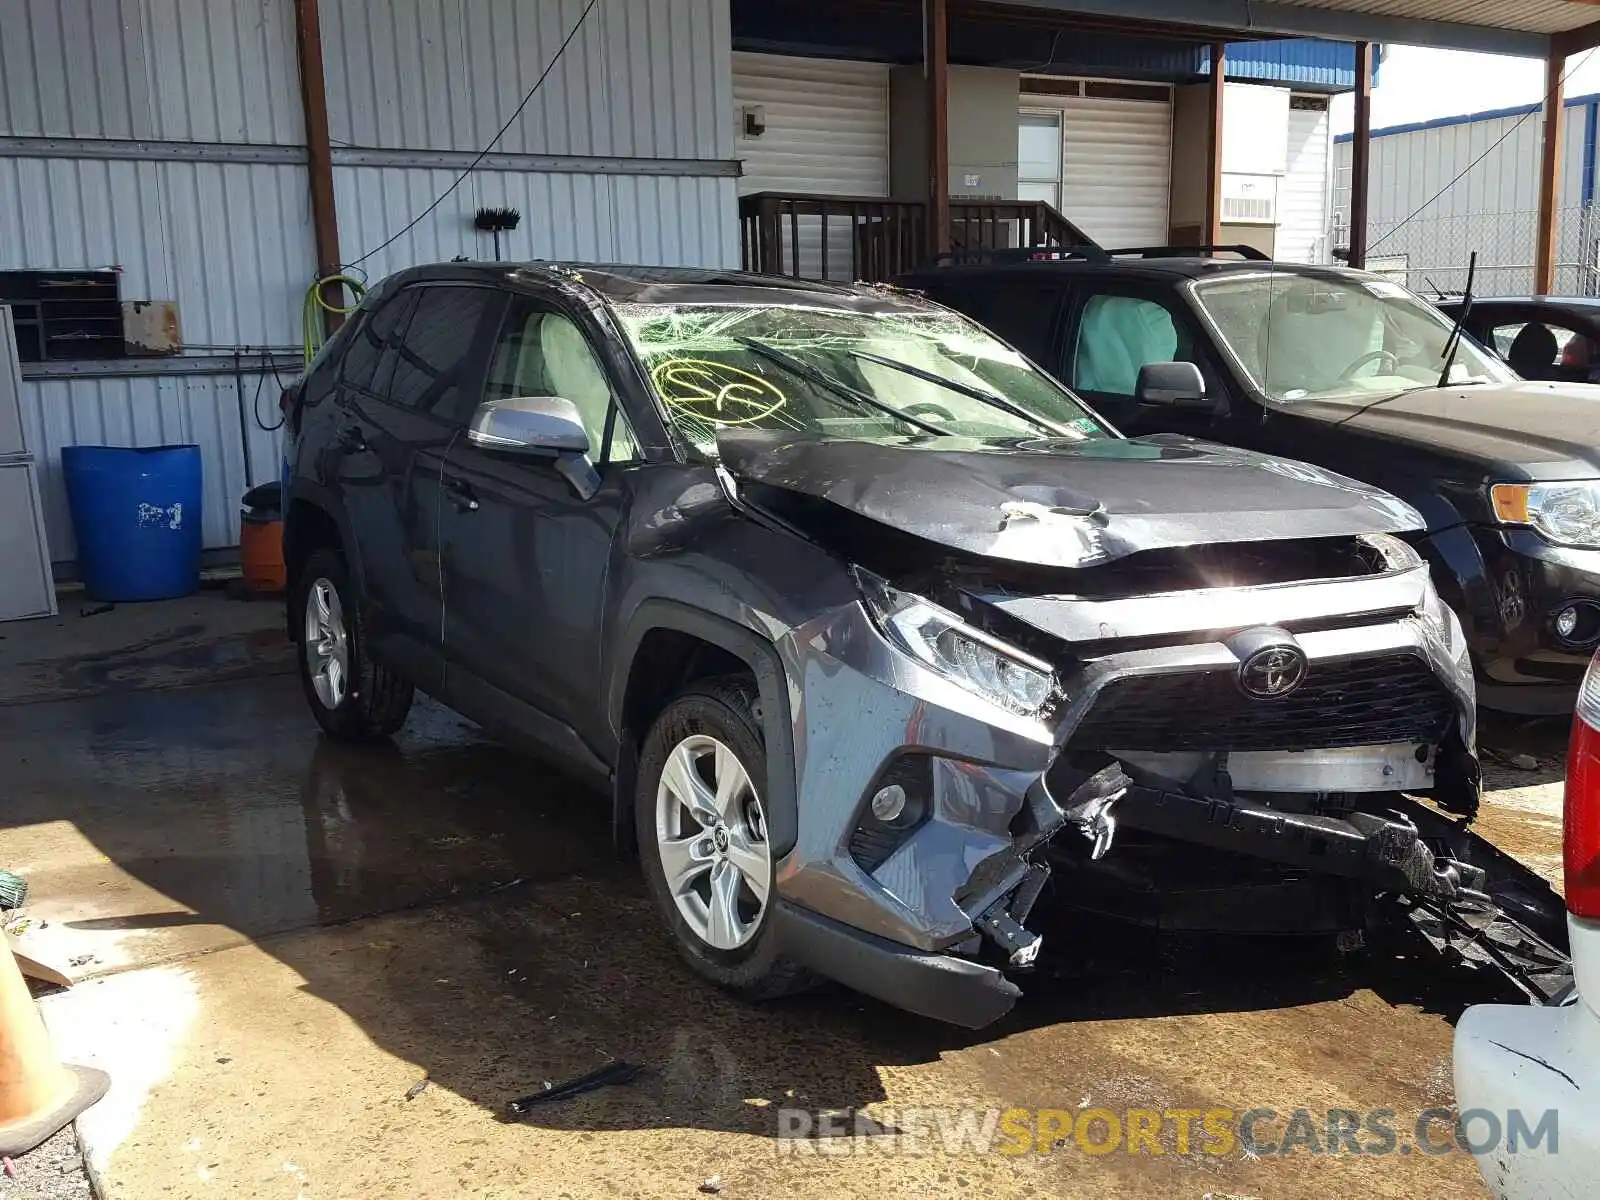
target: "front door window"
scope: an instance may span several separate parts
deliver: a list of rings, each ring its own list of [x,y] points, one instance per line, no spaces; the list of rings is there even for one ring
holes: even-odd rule
[[[1100,295],[1088,299],[1080,324],[1074,357],[1072,385],[1080,391],[1123,397],[1134,396],[1140,368],[1146,364],[1172,361],[1178,356],[1179,340],[1171,312],[1155,301],[1130,296]]]

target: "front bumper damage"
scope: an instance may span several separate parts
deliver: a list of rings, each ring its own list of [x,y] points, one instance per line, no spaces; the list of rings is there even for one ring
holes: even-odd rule
[[[791,631],[779,644],[791,684],[799,811],[798,841],[777,869],[783,952],[868,994],[940,1019],[977,1027],[1005,1013],[1021,993],[1010,977],[1033,965],[1042,945],[1027,920],[1055,871],[1052,901],[1072,905],[1078,882],[1116,861],[1121,840],[1180,848],[1189,859],[1217,854],[1216,890],[1228,887],[1227,862],[1242,858],[1282,870],[1282,879],[1333,886],[1361,903],[1336,906],[1335,922],[1349,923],[1377,901],[1450,943],[1488,942],[1475,956],[1507,970],[1537,1000],[1560,992],[1559,900],[1531,874],[1469,832],[1478,797],[1472,680],[1461,632],[1412,555],[1369,577],[1104,601],[1049,597],[980,597],[980,601],[1060,642],[1062,703],[1047,722],[1018,716],[977,697],[897,650],[860,604],[837,610]],[[1215,703],[1223,679],[1232,687],[1255,630],[1292,638],[1307,658],[1308,700],[1270,720],[1235,721]],[[886,779],[914,779],[927,791],[916,821],[863,840],[871,796]],[[1538,941],[1538,954],[1518,960],[1522,934]],[[1158,706],[1182,701],[1201,711],[1163,714]]]

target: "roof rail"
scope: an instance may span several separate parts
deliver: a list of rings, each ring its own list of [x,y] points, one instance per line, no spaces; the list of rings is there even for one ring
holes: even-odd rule
[[[932,261],[932,266],[985,265],[1016,263],[1070,261],[1107,262],[1107,253],[1097,246],[1089,245],[1071,246],[1037,246],[981,248],[944,252],[936,255]]]
[[[1253,261],[1271,261],[1270,256],[1253,246],[1245,244],[1206,244],[1202,245],[1164,246],[1152,246],[1112,249],[1104,252],[1107,256],[1139,256],[1145,258],[1197,257],[1213,256],[1223,252],[1235,253],[1241,258]]]

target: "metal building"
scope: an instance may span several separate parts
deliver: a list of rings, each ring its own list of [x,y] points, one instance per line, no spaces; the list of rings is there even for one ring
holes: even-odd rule
[[[305,291],[317,273],[293,0],[122,0],[0,0],[0,279],[5,272],[113,272],[123,303],[156,301],[174,315],[180,356],[87,358],[65,339],[22,369],[26,441],[40,462],[51,557],[59,563],[75,555],[59,460],[63,445],[200,443],[205,467],[205,547],[237,545],[239,496],[251,485],[278,477],[277,384],[300,366]],[[726,265],[737,264],[728,0],[626,0],[600,4],[534,99],[479,169],[410,231],[359,264],[374,279],[414,261],[492,254],[471,218],[480,205],[517,207],[524,219],[503,241],[504,256]],[[482,0],[370,5],[358,0],[325,0],[320,4],[334,188],[345,262],[384,242],[443,193],[504,121],[507,98],[525,94],[585,8],[581,0]]]
[[[1373,130],[1367,266],[1390,274],[1423,294],[1463,289],[1470,253],[1478,252],[1478,294],[1526,294],[1535,290],[1535,245],[1539,203],[1539,169],[1544,121],[1541,105],[1532,104]],[[1556,230],[1555,292],[1565,294],[1600,294],[1600,266],[1595,255],[1600,231],[1594,221],[1597,127],[1600,123],[1600,94],[1566,98]],[[1348,244],[1351,135],[1336,138],[1335,241],[1341,246]]]

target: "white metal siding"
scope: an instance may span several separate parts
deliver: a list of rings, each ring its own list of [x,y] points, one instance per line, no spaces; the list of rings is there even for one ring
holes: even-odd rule
[[[472,228],[472,215],[479,206],[513,206],[523,214],[519,228],[501,236],[502,255],[507,261],[552,258],[586,261],[733,267],[738,265],[736,201],[733,178],[525,172],[478,171],[415,228],[362,265],[373,280],[415,263],[449,260],[459,254],[482,259],[492,258],[492,238]],[[348,251],[379,245],[419,213],[460,174],[452,169],[335,167],[334,179],[342,242]]]
[[[322,17],[330,128],[334,143],[364,147],[477,151],[486,145],[548,65],[584,10],[584,0],[323,0]],[[730,32],[727,0],[608,0],[597,6],[531,102],[495,146],[499,152],[724,160],[731,155]]]
[[[1372,144],[1370,219],[1377,226],[1404,219],[1445,189],[1419,216],[1430,218],[1533,211],[1538,207],[1538,174],[1543,132],[1542,114],[1459,123],[1375,137]],[[1566,110],[1561,196],[1562,208],[1581,204],[1585,109],[1575,105]],[[1346,207],[1351,144],[1348,139],[1338,143],[1336,155],[1346,193],[1339,198]],[[1466,174],[1452,185],[1451,181],[1465,169]]]
[[[0,0],[0,135],[303,145],[291,0],[55,0]]]
[[[92,377],[22,381],[24,431],[28,446],[38,463],[51,560],[71,561],[76,554],[60,459],[61,447],[75,445],[152,446],[180,443],[197,443],[202,450],[204,546],[208,549],[238,545],[240,496],[250,486],[278,478],[278,434],[262,431],[248,411],[258,401],[263,421],[276,422],[278,389],[272,374],[244,373],[242,396],[233,374],[150,377]],[[244,435],[249,439],[250,465],[245,464]]]
[[[306,169],[295,165],[0,158],[0,269],[49,269],[120,268],[124,298],[176,300],[178,304],[185,345],[297,346],[300,341],[300,306],[315,254],[308,209]]]
[[[736,127],[735,153],[744,166],[738,189],[743,194],[768,190],[871,197],[889,195],[889,66],[882,64],[737,52],[733,53],[733,99],[736,108],[757,104],[765,109],[766,131],[758,137],[744,137],[742,122]]]
[[[1288,112],[1288,157],[1287,172],[1280,185],[1278,195],[1279,224],[1275,244],[1276,257],[1290,261],[1313,263],[1331,262],[1331,249],[1328,243],[1331,156],[1331,137],[1328,111],[1291,108]]]
[[[1532,289],[1543,116],[1534,114],[1466,121],[1373,138],[1369,254],[1406,260],[1413,289],[1463,288],[1470,253],[1479,252],[1479,292],[1523,293]],[[1566,107],[1557,228],[1556,292],[1592,292],[1596,285],[1582,208],[1586,106]],[[1335,208],[1341,226],[1348,219],[1351,145],[1347,138],[1335,145]]]
[[[1139,101],[1105,98],[1060,98],[1064,142],[1062,212],[1100,244],[1110,247],[1162,244],[1167,240],[1171,166],[1172,112],[1170,101]],[[1029,107],[1036,107],[1034,96],[1027,97]]]

